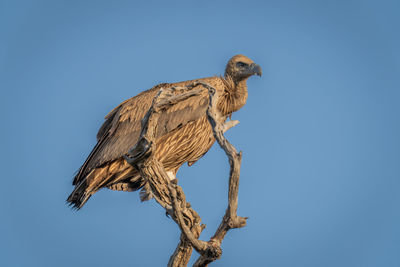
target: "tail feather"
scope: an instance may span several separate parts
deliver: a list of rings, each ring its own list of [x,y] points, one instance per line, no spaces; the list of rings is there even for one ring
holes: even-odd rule
[[[88,192],[87,187],[86,189],[85,181],[83,181],[78,185],[76,187],[70,195],[67,200],[68,204],[74,209],[78,210],[82,208],[85,203],[86,203],[93,193]]]
[[[74,190],[68,198],[67,201],[72,208],[79,210],[88,201],[90,197],[102,187],[107,181],[107,167],[103,168],[98,168],[93,170],[82,180],[76,185]]]
[[[72,208],[79,210],[89,199],[92,195],[103,187],[107,187],[112,190],[133,191],[140,189],[143,185],[143,181],[137,171],[122,159],[110,163],[102,167],[96,168],[94,169],[84,177],[82,177],[81,181],[76,185],[74,190],[68,198],[67,201]]]

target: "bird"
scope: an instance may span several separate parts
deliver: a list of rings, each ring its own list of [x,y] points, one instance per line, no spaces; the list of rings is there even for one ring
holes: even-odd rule
[[[67,199],[67,203],[74,209],[81,209],[93,194],[103,188],[119,191],[135,191],[141,189],[140,196],[142,201],[150,199],[152,195],[145,191],[145,180],[140,176],[139,172],[126,161],[124,157],[139,139],[141,128],[141,121],[151,106],[153,99],[161,88],[169,88],[188,85],[194,82],[206,83],[215,88],[219,96],[217,108],[221,115],[226,119],[245,105],[248,96],[247,83],[248,78],[254,75],[262,76],[262,68],[249,58],[243,55],[234,55],[228,62],[226,66],[224,76],[216,76],[173,83],[161,83],[148,90],[144,91],[133,97],[122,102],[105,116],[105,120],[97,134],[97,142],[89,155],[74,177],[72,183],[75,187]],[[210,123],[207,118],[206,111],[209,101],[208,92],[178,103],[161,114],[157,123],[157,128],[155,136],[157,144],[155,152],[155,156],[165,169],[171,180],[175,178],[180,167],[185,163],[190,166],[202,157],[212,146],[215,141]]]

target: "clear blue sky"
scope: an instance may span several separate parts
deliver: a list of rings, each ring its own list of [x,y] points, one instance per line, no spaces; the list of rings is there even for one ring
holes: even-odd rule
[[[72,188],[71,179],[95,143],[95,135],[107,112],[122,101],[161,82],[172,82],[223,74],[225,64],[231,56],[240,53],[248,56],[263,67],[264,76],[249,79],[249,98],[246,106],[232,117],[242,122],[227,134],[232,143],[244,152],[239,197],[239,215],[250,217],[246,228],[229,232],[223,243],[223,257],[212,266],[337,267],[400,267],[400,25],[398,1],[150,1],[143,4],[133,1],[8,1],[0,2],[0,53],[1,119],[0,266],[165,266],[179,239],[179,229],[154,201],[140,203],[138,194],[102,190],[93,197],[80,212],[71,211],[64,203]],[[222,151],[215,145],[209,153],[192,167],[183,167],[177,176],[189,199],[207,226],[201,237],[207,240],[215,230],[226,207],[228,163]]]

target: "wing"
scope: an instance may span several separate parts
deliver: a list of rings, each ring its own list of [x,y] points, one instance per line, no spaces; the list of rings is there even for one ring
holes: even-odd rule
[[[91,170],[121,157],[129,151],[136,143],[139,137],[141,129],[141,121],[150,107],[153,99],[161,87],[168,88],[174,86],[184,85],[193,81],[186,81],[186,82],[170,84],[160,84],[138,95],[123,102],[109,113],[105,118],[105,121],[99,130],[97,137],[97,143],[74,179],[73,184],[79,184]],[[157,126],[156,134],[156,138],[163,136],[181,127],[189,122],[204,116],[208,103],[207,93],[199,96],[193,97],[178,103],[169,109],[160,116]],[[204,80],[215,79],[220,79],[216,77],[206,79]]]

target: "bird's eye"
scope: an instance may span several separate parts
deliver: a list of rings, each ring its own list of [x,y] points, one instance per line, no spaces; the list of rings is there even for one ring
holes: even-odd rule
[[[243,62],[238,62],[236,65],[239,67],[243,67],[247,66],[247,64]]]

